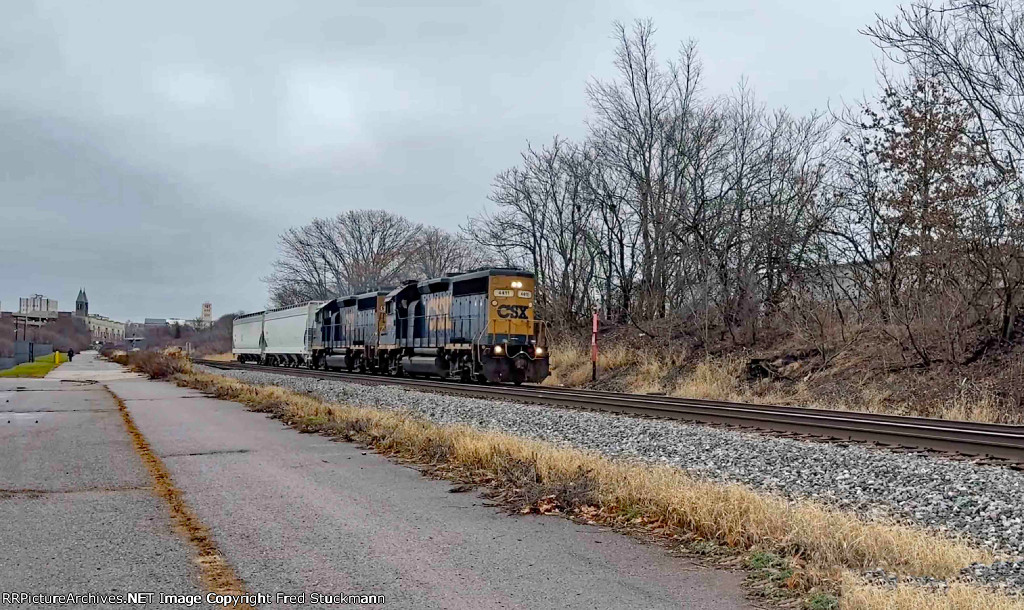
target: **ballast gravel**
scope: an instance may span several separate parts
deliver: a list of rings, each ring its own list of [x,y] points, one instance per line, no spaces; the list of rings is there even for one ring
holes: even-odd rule
[[[862,445],[841,445],[790,439],[673,421],[644,419],[613,414],[420,392],[396,386],[358,384],[253,371],[205,369],[249,383],[277,385],[335,402],[386,409],[409,410],[439,424],[459,423],[596,451],[602,454],[676,466],[708,479],[741,483],[794,498],[810,498],[870,517],[892,517],[939,530],[962,534],[995,551],[1019,559],[1024,557],[1024,472],[913,453],[897,453]],[[1007,561],[988,566],[974,565],[964,570],[964,577],[1000,586],[1024,590],[1024,561]]]

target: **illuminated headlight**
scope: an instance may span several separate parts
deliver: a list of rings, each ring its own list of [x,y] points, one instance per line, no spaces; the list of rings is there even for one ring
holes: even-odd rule
[[[522,282],[518,281],[513,281],[510,285],[514,288],[521,288],[522,286]]]
[[[503,353],[503,347],[499,345],[495,345],[493,349],[493,353],[499,355]]]
[[[543,355],[545,350],[544,349],[543,347],[536,347],[535,352],[536,355],[538,356]]]

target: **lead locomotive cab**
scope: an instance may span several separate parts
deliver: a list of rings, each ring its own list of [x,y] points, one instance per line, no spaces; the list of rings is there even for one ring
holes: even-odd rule
[[[493,382],[511,381],[516,383],[541,381],[548,376],[548,360],[547,347],[542,324],[535,318],[534,297],[534,274],[515,269],[497,269],[491,268],[451,277],[451,313],[454,327],[449,349],[458,354],[461,364],[460,371],[465,378],[466,360],[472,365],[470,377]]]
[[[466,380],[522,383],[526,381],[540,381],[548,375],[547,352],[541,324],[535,320],[533,309],[533,277],[531,273],[510,269],[484,269],[421,281],[410,281],[388,293],[384,299],[384,323],[379,346],[379,369],[397,375],[428,375]]]

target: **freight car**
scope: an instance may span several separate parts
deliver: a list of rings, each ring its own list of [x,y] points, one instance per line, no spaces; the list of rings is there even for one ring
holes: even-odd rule
[[[255,362],[261,364],[284,366],[308,365],[313,361],[310,346],[316,312],[324,305],[325,301],[312,301],[307,303],[237,316],[234,320],[233,329],[233,352],[239,362]]]
[[[251,317],[270,319],[271,311],[236,317],[234,352],[239,360],[281,365],[304,365],[314,368],[370,372],[389,375],[432,376],[482,382],[539,382],[548,376],[548,355],[543,323],[536,319],[534,305],[534,275],[518,269],[489,268],[420,281],[410,281],[390,290],[383,289],[290,308],[304,310],[309,317],[301,330],[303,341],[291,340],[288,353],[270,354],[253,340],[255,330],[245,330]],[[298,338],[298,325],[289,331]]]

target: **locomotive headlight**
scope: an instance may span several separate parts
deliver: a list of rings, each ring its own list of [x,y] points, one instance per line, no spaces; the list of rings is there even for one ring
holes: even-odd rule
[[[499,345],[495,345],[493,349],[493,353],[499,355],[503,353],[503,347]]]
[[[513,281],[510,285],[514,288],[521,288],[522,286],[522,282],[518,281]]]
[[[537,346],[535,350],[535,355],[540,356],[544,354],[544,349],[545,348]]]

